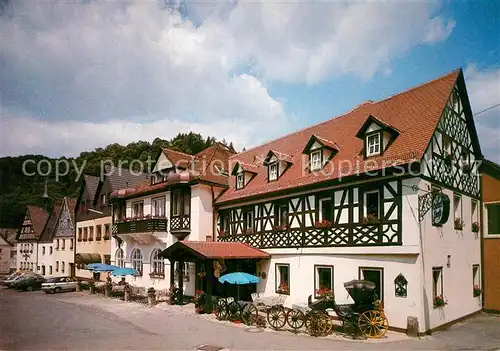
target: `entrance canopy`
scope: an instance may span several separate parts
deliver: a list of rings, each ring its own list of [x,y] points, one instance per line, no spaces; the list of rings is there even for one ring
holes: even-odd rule
[[[77,253],[75,256],[75,263],[80,264],[100,263],[101,263],[101,255],[97,253]]]
[[[270,257],[270,255],[263,251],[252,247],[246,244],[238,242],[223,242],[201,241],[178,241],[161,252],[160,256],[172,260],[177,260],[181,258],[185,261],[190,261],[198,259],[205,260],[209,260],[224,259],[228,260],[235,259],[265,259]]]

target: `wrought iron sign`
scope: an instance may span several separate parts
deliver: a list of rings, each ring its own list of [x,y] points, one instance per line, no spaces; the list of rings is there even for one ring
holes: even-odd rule
[[[432,224],[435,226],[441,226],[446,223],[449,217],[450,209],[450,201],[449,197],[445,194],[441,193],[435,193],[429,192],[419,197],[419,220],[422,221],[429,210],[431,210],[432,218]]]

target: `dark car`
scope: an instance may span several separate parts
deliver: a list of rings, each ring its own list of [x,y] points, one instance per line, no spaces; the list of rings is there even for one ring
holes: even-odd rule
[[[41,289],[42,285],[45,281],[45,279],[41,276],[30,276],[26,278],[19,281],[15,284],[14,288],[18,290],[29,291],[37,290]]]

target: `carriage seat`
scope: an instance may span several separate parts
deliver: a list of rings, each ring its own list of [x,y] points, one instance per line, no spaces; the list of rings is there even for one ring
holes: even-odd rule
[[[340,304],[342,305],[337,305],[337,309],[336,314],[337,314],[339,318],[348,318],[352,313],[352,305],[350,304]]]

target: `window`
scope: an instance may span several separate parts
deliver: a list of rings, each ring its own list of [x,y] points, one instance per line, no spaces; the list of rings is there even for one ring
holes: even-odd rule
[[[376,297],[377,298],[383,301],[384,296],[383,273],[383,268],[361,267],[359,275],[360,279],[367,280],[375,283],[376,287],[375,289]]]
[[[134,249],[131,254],[131,258],[132,266],[137,271],[139,276],[142,276],[143,270],[143,259],[141,251],[138,249]]]
[[[471,200],[471,223],[479,222],[478,211],[478,202],[475,200]]]
[[[318,170],[322,168],[322,151],[320,150],[315,151],[311,152],[310,159],[310,167],[311,171]]]
[[[42,275],[45,275],[46,274],[45,270],[45,266],[43,264],[41,268],[42,268]]]
[[[79,228],[78,231],[78,241],[82,241],[82,233],[83,235],[82,231],[83,232],[82,228]]]
[[[285,294],[289,295],[290,293],[290,269],[289,264],[276,264],[276,292],[280,294]]]
[[[65,271],[65,263],[63,260],[61,263],[61,272],[64,273]]]
[[[473,275],[473,296],[476,297],[480,295],[481,288],[480,279],[480,273],[479,264],[474,264],[473,267],[472,271]]]
[[[59,270],[59,261],[56,261],[55,271],[58,272]]]
[[[89,228],[89,239],[87,240],[92,241],[94,240],[94,227],[92,226],[90,227]]]
[[[226,217],[222,217],[222,230],[224,233],[224,235],[229,235],[230,233],[230,220],[229,216],[224,216]]]
[[[175,216],[180,216],[181,208],[181,195],[179,192],[176,192],[172,193],[172,215]]]
[[[333,266],[327,266],[315,265],[314,267],[315,273],[314,271],[315,277],[314,281],[315,283],[315,292],[314,294],[315,298],[318,298],[320,294],[329,291],[333,293],[333,280],[334,282],[333,276],[334,272]]]
[[[153,199],[152,200],[152,216],[158,217],[162,217],[161,218],[165,217],[165,197],[161,197]]]
[[[49,253],[51,256],[53,252],[53,248],[51,245],[49,248]]]
[[[73,246],[74,244],[73,239],[70,239],[70,248],[68,249],[73,250]]]
[[[449,136],[445,135],[442,136],[443,144],[443,153],[446,154],[451,154],[451,143],[452,145],[451,139]]]
[[[46,255],[45,254],[46,249],[44,245],[42,248],[42,255]]]
[[[500,204],[494,204],[490,205],[487,205],[487,212],[488,228],[487,232],[489,235],[500,234]]]
[[[110,238],[110,226],[109,224],[105,224],[104,227],[104,240],[109,240]]]
[[[366,157],[380,154],[381,150],[380,133],[378,133],[371,135],[367,136],[367,142],[366,140],[367,145],[366,149],[367,149],[366,153]]]
[[[365,192],[365,207],[366,215],[367,217],[372,216],[376,218],[380,218],[380,206],[379,195],[379,191],[372,191],[370,192]]]
[[[185,192],[183,195],[183,205],[184,211],[183,215],[186,216],[190,214],[190,209],[191,197],[189,193]]]
[[[245,215],[245,228],[247,232],[253,232],[254,230],[254,212],[252,211],[247,211]]]
[[[52,275],[52,265],[50,265],[49,268],[49,275]]]
[[[59,250],[59,239],[57,239],[56,242],[56,250]]]
[[[332,201],[329,197],[324,199],[320,199],[319,202],[319,220],[321,221],[326,220],[332,222],[333,220],[333,208]]]
[[[97,225],[96,228],[96,241],[100,241],[102,238],[102,225]]]
[[[190,280],[189,265],[189,263],[188,262],[184,262],[183,267],[183,272],[182,270],[183,277],[183,281],[187,282],[188,281]],[[175,262],[174,270],[175,272],[174,274],[178,275],[180,271],[179,270],[179,262]],[[179,278],[175,278],[176,280]]]
[[[65,239],[61,239],[61,250],[65,250]]]
[[[277,180],[278,176],[278,163],[274,163],[269,165],[269,181],[272,181]]]
[[[123,268],[125,266],[124,257],[124,253],[123,249],[119,248],[120,249],[117,249],[115,256],[116,265],[119,267]]]
[[[435,301],[437,296],[442,297],[443,295],[443,280],[442,267],[435,267],[432,269],[433,281],[433,301]]]
[[[454,201],[454,226],[456,230],[462,230],[464,224],[462,214],[462,199],[460,195],[455,193],[453,197]]]
[[[143,217],[143,201],[139,201],[141,202],[136,202],[132,204],[132,217],[137,218]]]
[[[406,278],[401,274],[400,274],[395,278],[394,282],[395,286],[395,296],[398,297],[407,297],[407,286],[408,282]]]
[[[152,269],[152,273],[162,275],[164,276],[165,269],[165,265],[164,260],[160,255],[161,251],[160,249],[156,249],[152,252],[151,263]]]
[[[281,226],[287,226],[288,224],[288,206],[279,206],[278,209],[278,225]]]
[[[83,230],[83,241],[87,241],[88,239],[88,229],[86,226]]]
[[[236,174],[236,188],[239,189],[243,188],[244,186],[244,174],[243,172]]]

